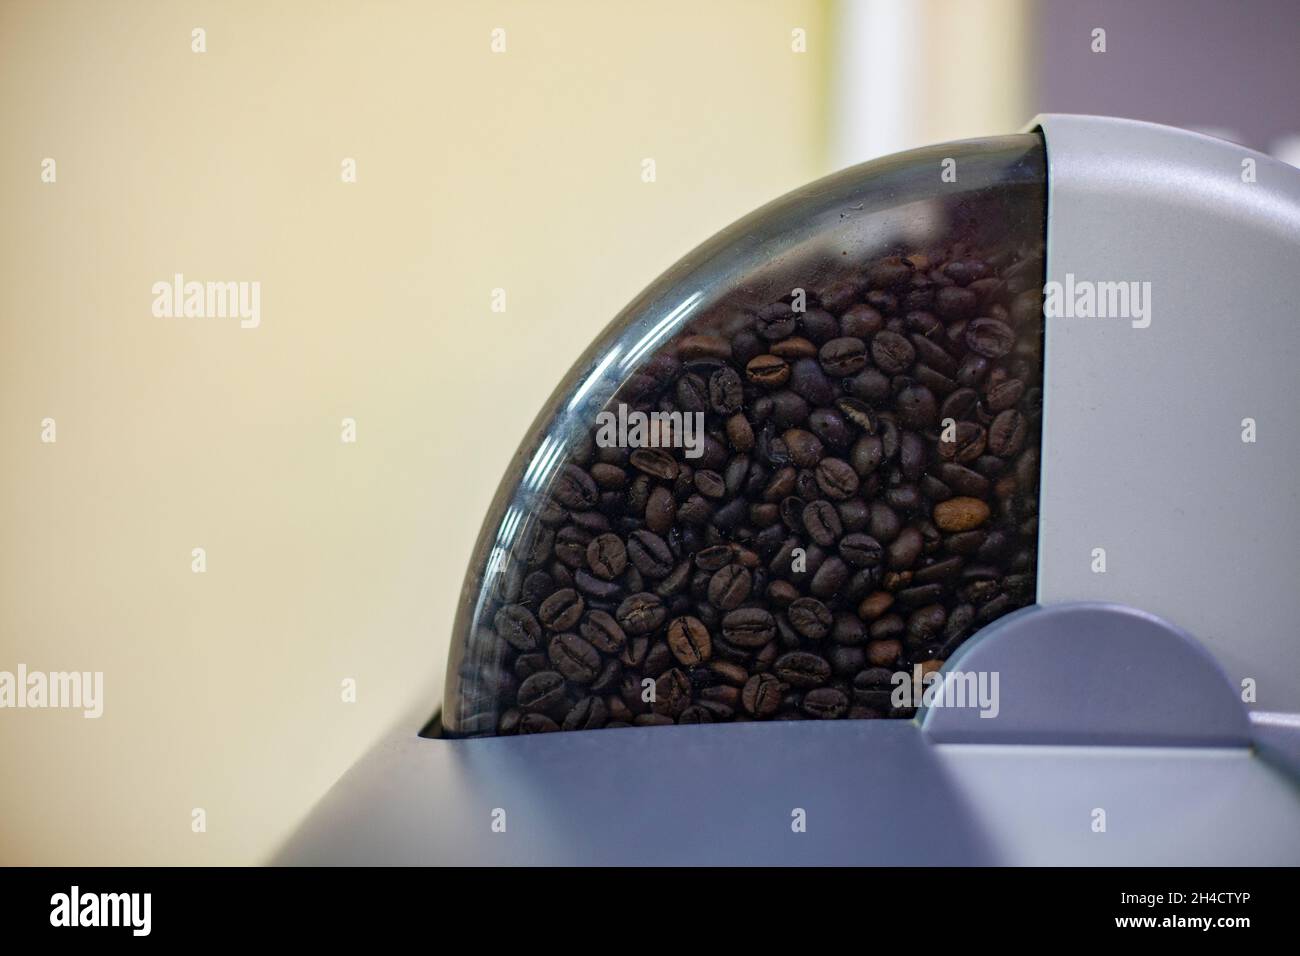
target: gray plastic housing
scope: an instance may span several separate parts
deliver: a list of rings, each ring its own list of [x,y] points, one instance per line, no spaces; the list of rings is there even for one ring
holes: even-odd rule
[[[1198,636],[1235,682],[1256,681],[1255,709],[1300,712],[1300,427],[1296,377],[1300,362],[1300,170],[1230,142],[1154,124],[1100,117],[1047,115],[1033,121],[1045,136],[1048,166],[1048,283],[1149,283],[1149,320],[1129,318],[1046,317],[1038,594],[1041,603],[1071,600],[1111,601],[1156,614]],[[1105,573],[1094,572],[1095,548],[1105,551]],[[1243,441],[1248,418],[1255,422],[1255,442]]]
[[[1229,681],[1191,637],[1153,617],[1119,607],[1093,604],[1024,609],[990,624],[949,661],[949,674],[974,667],[1002,676],[999,716],[984,720],[977,709],[929,709],[919,721],[782,722],[647,728],[481,739],[423,739],[401,730],[378,747],[340,781],[276,859],[281,864],[741,865],[1294,864],[1300,861],[1300,795],[1293,765],[1272,765],[1251,749],[1249,725]]]

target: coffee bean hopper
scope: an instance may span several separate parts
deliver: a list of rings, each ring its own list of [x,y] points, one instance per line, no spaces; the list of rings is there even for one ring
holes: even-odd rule
[[[1023,134],[931,147],[849,168],[767,205],[688,254],[617,317],[570,370],[522,444],[486,518],[461,596],[442,711],[430,723],[427,704],[336,783],[277,858],[293,864],[1300,864],[1300,669],[1297,662],[1300,435],[1293,379],[1300,360],[1300,171],[1226,141],[1145,123],[1099,117],[1042,116]]]

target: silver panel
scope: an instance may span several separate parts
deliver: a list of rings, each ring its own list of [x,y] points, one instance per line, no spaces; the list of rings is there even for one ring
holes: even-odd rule
[[[1126,604],[1161,616],[1202,639],[1235,683],[1255,678],[1261,710],[1300,711],[1300,491],[1300,438],[1297,372],[1300,362],[1300,170],[1224,141],[1156,125],[1098,117],[1048,115],[1034,121],[1045,132],[1049,177],[1048,280],[1149,281],[1152,322],[1144,329],[1123,318],[1046,318],[1039,601],[1100,600]],[[1244,418],[1256,419],[1257,442],[1242,442]],[[1107,571],[1092,571],[1092,549],[1105,548]],[[1243,182],[1243,160],[1254,160],[1256,182]]]

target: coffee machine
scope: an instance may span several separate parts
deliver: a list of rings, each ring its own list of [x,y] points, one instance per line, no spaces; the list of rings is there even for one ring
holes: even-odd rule
[[[728,228],[677,263],[616,317],[563,379],[522,443],[486,517],[460,599],[443,702],[422,701],[326,794],[276,858],[283,864],[1030,864],[1300,864],[1300,589],[1296,589],[1300,511],[1292,480],[1300,465],[1291,381],[1300,353],[1300,170],[1223,140],[1139,121],[1045,114],[1016,135],[934,146],[852,167],[775,201]],[[935,245],[975,248],[1002,241],[1029,252],[981,289],[981,308],[1011,310],[1013,293],[1036,295],[1035,502],[1016,519],[1033,536],[1032,565],[997,572],[1028,590],[1014,610],[1005,601],[882,690],[841,681],[852,719],[765,720],[761,694],[770,686],[793,716],[825,716],[763,660],[710,618],[699,625],[715,656],[729,646],[752,672],[710,696],[698,722],[679,719],[686,709],[583,704],[594,677],[573,677],[545,642],[571,626],[561,606],[548,623],[502,624],[499,610],[528,603],[526,554],[544,550],[535,567],[546,568],[556,543],[544,533],[568,463],[586,454],[593,423],[641,377],[658,375],[665,355],[708,361],[717,341],[799,287],[830,313],[884,285],[853,270],[891,256],[920,277]],[[590,577],[586,589],[564,588],[640,627],[636,612],[614,613],[624,595]],[[788,623],[790,593],[769,587],[741,604]],[[528,676],[559,667],[555,685],[520,693]],[[652,648],[669,622],[645,624]],[[947,536],[921,561],[940,565]],[[647,694],[676,693],[650,676]],[[916,586],[896,573],[894,595]],[[705,654],[689,641],[676,659]],[[671,556],[689,562],[684,535]],[[758,542],[735,544],[767,561]],[[969,594],[973,580],[940,587]],[[501,632],[520,626],[516,647]]]

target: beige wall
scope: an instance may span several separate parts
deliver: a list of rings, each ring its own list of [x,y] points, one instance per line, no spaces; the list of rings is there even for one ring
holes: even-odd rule
[[[0,710],[0,863],[239,863],[260,861],[376,735],[422,697],[434,709],[463,565],[498,476],[540,403],[599,327],[661,269],[732,218],[824,171],[825,14],[819,2],[455,3],[137,2],[0,4],[0,443],[0,669],[104,671],[105,713],[98,721],[65,711]],[[261,327],[242,330],[234,319],[155,318],[150,286],[178,271],[190,279],[261,282]],[[506,27],[507,53],[489,53],[489,30]],[[808,29],[809,53],[791,54],[792,28]],[[357,419],[357,444],[340,442],[341,418]],[[208,53],[191,53],[191,28],[206,28]],[[356,157],[359,182],[340,182],[343,158]],[[507,313],[489,311],[492,288],[507,289]],[[191,808],[207,810],[207,833],[191,833]],[[642,158],[657,160],[657,183],[639,181]],[[343,678],[358,681],[357,703],[340,701]],[[194,547],[207,549],[207,573],[191,573]],[[57,160],[57,182],[41,183],[43,158]],[[56,419],[57,442],[41,442],[43,418]]]

